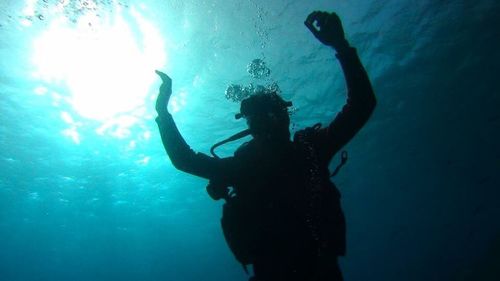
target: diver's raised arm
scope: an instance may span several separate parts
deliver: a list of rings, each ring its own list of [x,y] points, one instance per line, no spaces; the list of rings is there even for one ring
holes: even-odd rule
[[[172,80],[168,75],[160,71],[156,70],[155,73],[162,79],[162,83],[160,87],[155,107],[158,114],[156,121],[159,127],[161,138],[165,149],[174,166],[180,170],[187,170],[190,160],[188,159],[193,158],[194,152],[185,141],[178,129],[171,115],[168,111],[168,105],[172,92]]]
[[[168,104],[172,91],[172,80],[168,75],[160,71],[156,70],[156,74],[158,74],[162,80],[162,84],[160,87],[159,94],[156,101],[156,110],[158,114],[156,121],[158,125],[163,145],[174,167],[182,171],[198,176],[209,179],[220,179],[227,182],[232,180],[229,177],[234,174],[232,170],[236,166],[232,163],[232,158],[216,159],[202,153],[195,153],[186,142],[180,133],[174,121],[172,116],[168,111]]]
[[[347,87],[347,102],[341,111],[329,125],[329,126],[321,131],[326,140],[324,155],[327,161],[357,133],[368,120],[376,105],[376,99],[370,82],[367,74],[357,54],[356,49],[350,47],[348,42],[345,38],[344,31],[340,19],[335,13],[319,12],[313,12],[306,19],[305,24],[315,37],[324,44],[333,47],[337,53],[336,57],[339,59],[346,81]]]

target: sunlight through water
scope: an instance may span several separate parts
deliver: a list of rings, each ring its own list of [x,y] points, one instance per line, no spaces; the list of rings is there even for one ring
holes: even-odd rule
[[[60,15],[57,15],[58,10],[53,10],[55,14],[45,30],[34,40],[32,60],[35,66],[34,76],[45,83],[66,89],[67,93],[67,101],[81,117],[105,122],[119,115],[134,111],[142,111],[152,84],[157,80],[152,70],[164,68],[167,61],[163,40],[155,26],[142,15],[139,9],[132,7],[126,10],[116,6],[104,16],[102,11],[98,14],[96,9],[89,9],[76,18],[70,19],[61,12],[64,7],[60,5],[59,9]]]

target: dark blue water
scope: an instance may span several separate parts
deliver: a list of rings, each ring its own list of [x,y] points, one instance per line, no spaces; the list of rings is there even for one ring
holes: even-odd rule
[[[221,203],[211,201],[205,192],[206,181],[176,171],[163,151],[154,119],[154,100],[159,84],[153,69],[162,69],[174,79],[174,95],[170,108],[183,134],[194,149],[207,153],[212,144],[246,127],[243,121],[233,120],[239,105],[224,98],[227,85],[279,85],[284,97],[294,101],[293,130],[332,119],[345,101],[345,83],[333,51],[319,44],[302,23],[311,10],[336,11],[342,18],[349,42],[356,47],[372,81],[379,105],[367,125],[347,147],[351,158],[335,180],[342,193],[348,228],[348,255],[340,260],[346,280],[500,280],[500,146],[500,94],[498,84],[500,56],[500,4],[493,0],[469,1],[298,1],[40,1],[0,2],[0,281],[33,280],[244,280],[248,278],[225,245],[219,225]],[[247,64],[259,58],[270,68],[270,76],[256,79],[247,72]],[[230,155],[238,144],[219,148],[221,155]]]

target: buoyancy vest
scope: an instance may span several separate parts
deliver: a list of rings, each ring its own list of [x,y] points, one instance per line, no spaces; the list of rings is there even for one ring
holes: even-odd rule
[[[326,252],[341,255],[345,255],[345,220],[340,205],[340,194],[330,178],[328,167],[321,167],[313,145],[314,135],[320,126],[316,125],[295,133],[294,139],[284,151],[280,157],[271,157],[258,149],[257,145],[252,141],[244,144],[235,153],[235,157],[241,157],[256,168],[248,171],[254,175],[231,188],[224,184],[211,181],[206,190],[215,199],[223,198],[227,201],[223,206],[221,225],[226,242],[237,260],[244,265],[251,264],[270,247],[288,246],[292,247],[294,241],[307,239],[315,247],[314,251],[320,256]],[[282,242],[285,234],[289,243]],[[295,237],[289,237],[291,232]]]

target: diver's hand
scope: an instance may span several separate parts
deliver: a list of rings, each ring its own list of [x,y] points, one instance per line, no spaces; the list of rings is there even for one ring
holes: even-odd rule
[[[159,94],[156,101],[156,110],[159,115],[163,114],[168,113],[167,107],[170,97],[172,93],[172,81],[170,77],[166,74],[158,70],[155,70],[155,73],[162,79],[162,83],[159,90]]]
[[[326,45],[334,47],[338,52],[350,46],[345,38],[345,36],[341,21],[337,14],[332,12],[333,13],[314,11],[309,15],[304,23],[307,27],[319,41]]]

